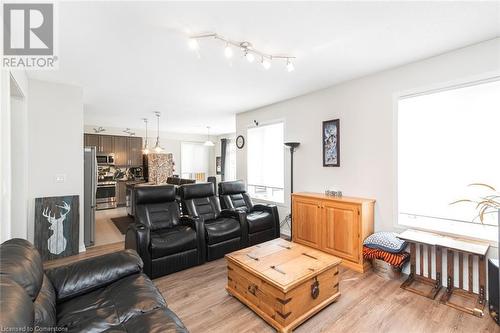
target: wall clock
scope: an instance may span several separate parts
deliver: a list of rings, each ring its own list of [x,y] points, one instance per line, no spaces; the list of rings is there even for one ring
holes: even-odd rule
[[[242,149],[245,143],[244,137],[241,135],[239,135],[236,139],[236,145],[238,149]]]

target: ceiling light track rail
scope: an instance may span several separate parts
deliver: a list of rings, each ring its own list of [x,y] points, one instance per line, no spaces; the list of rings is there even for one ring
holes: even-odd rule
[[[254,48],[251,42],[245,41],[234,41],[216,33],[203,33],[189,36],[189,44],[191,49],[198,50],[199,48],[198,40],[210,38],[221,41],[225,44],[225,50],[224,52],[227,58],[231,58],[233,53],[231,47],[239,48],[243,53],[244,57],[250,62],[254,61],[256,56],[261,59],[261,63],[266,70],[270,68],[272,60],[286,60],[286,67],[289,72],[294,71],[294,67],[292,60],[296,58],[295,56],[276,54],[269,54]]]

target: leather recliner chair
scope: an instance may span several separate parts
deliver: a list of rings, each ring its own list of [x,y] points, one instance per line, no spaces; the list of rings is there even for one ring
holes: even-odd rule
[[[123,333],[132,332],[143,333],[188,332],[182,322],[167,306],[165,301],[151,280],[141,272],[143,262],[134,250],[126,250],[108,254],[44,270],[40,255],[32,244],[22,239],[11,239],[0,245],[0,331],[11,332],[104,332]]]
[[[172,185],[162,185],[160,186],[143,186],[135,189],[136,212],[135,217],[136,223],[130,225],[125,238],[125,247],[136,250],[144,262],[144,271],[149,277],[154,278],[182,270],[186,268],[201,264],[205,261],[205,241],[203,224],[200,220],[186,216],[181,216],[179,206],[176,200],[176,188]]]
[[[264,242],[276,238],[280,237],[280,232],[278,211],[276,205],[264,204],[254,204],[247,192],[244,181],[227,181],[219,183],[219,195],[222,209],[226,209],[241,210],[246,212],[246,220],[248,228],[248,232],[249,246]]]
[[[193,217],[200,218],[203,222],[205,230],[206,252],[208,262],[209,261],[221,258],[226,254],[247,246],[248,241],[245,214],[242,212],[227,210],[221,210],[219,200],[215,195],[214,187],[212,183],[198,183],[196,184],[188,184],[180,186],[179,192],[182,202],[183,213]]]

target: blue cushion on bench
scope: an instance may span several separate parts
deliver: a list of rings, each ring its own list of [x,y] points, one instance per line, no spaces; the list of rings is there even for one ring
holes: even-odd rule
[[[404,250],[407,245],[406,241],[404,241],[396,237],[399,234],[392,232],[378,232],[371,235],[365,239],[364,244],[367,247],[381,250],[393,253],[398,253]]]

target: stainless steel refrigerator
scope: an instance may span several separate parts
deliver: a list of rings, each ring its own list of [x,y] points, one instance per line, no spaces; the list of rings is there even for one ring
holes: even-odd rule
[[[97,180],[97,176],[98,172],[97,168],[96,147],[85,147],[84,150],[84,243],[86,247],[94,245],[95,239],[95,220],[96,202]]]

